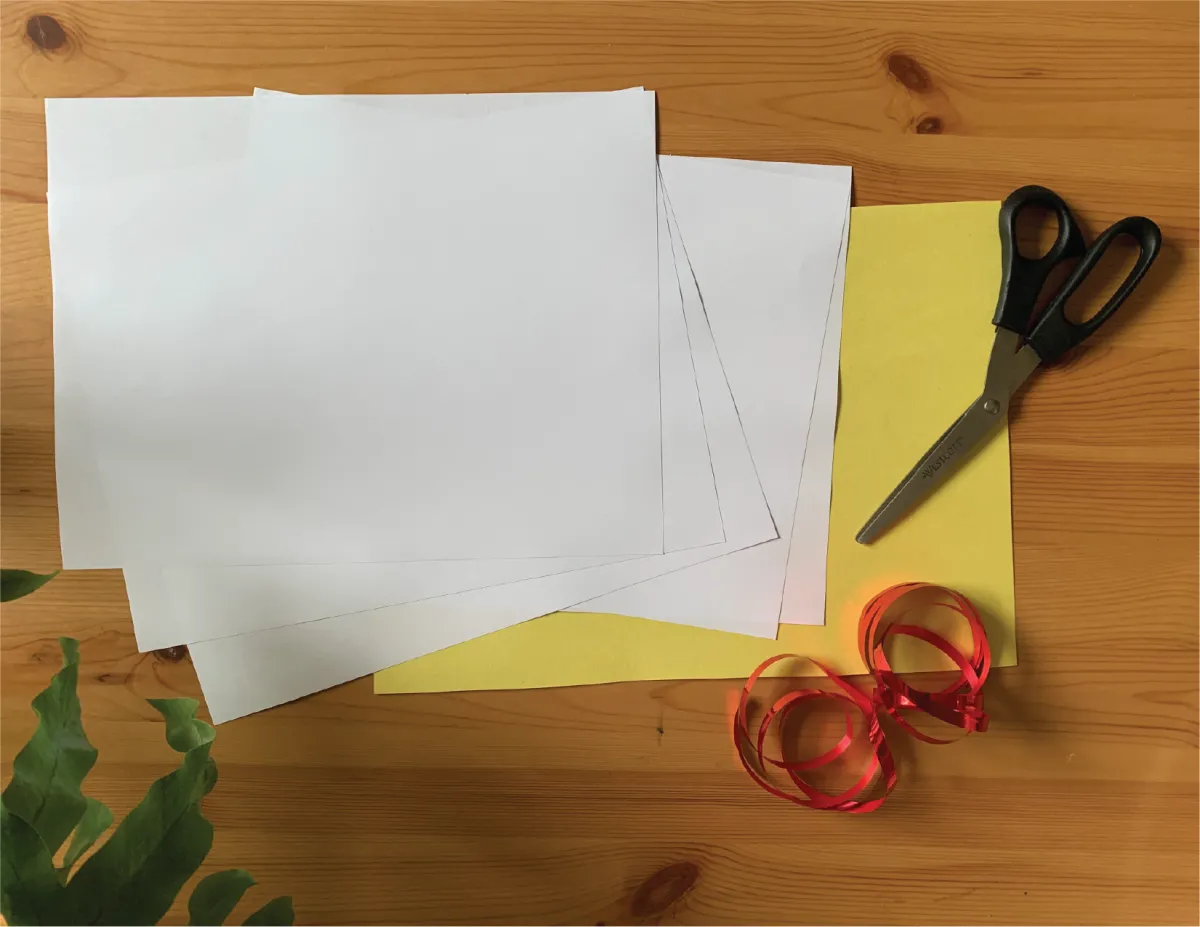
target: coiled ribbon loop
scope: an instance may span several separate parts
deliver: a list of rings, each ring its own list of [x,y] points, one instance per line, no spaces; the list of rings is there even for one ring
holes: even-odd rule
[[[880,721],[885,714],[901,728],[924,743],[943,744],[954,740],[936,738],[914,728],[901,712],[920,711],[968,733],[987,731],[988,718],[984,711],[981,690],[990,669],[991,659],[986,633],[977,610],[964,596],[950,589],[925,583],[906,583],[890,587],[872,598],[863,609],[859,623],[860,652],[874,685],[867,693],[819,662],[796,654],[779,654],[759,664],[743,686],[734,721],[734,741],[741,764],[756,783],[772,795],[806,807],[852,813],[870,812],[881,806],[897,783],[895,764]],[[772,725],[782,726],[792,711],[817,701],[832,702],[842,710],[846,729],[836,745],[819,755],[802,761],[767,755],[766,740]],[[900,636],[912,637],[934,647],[954,663],[959,675],[944,688],[931,692],[912,688],[891,668],[884,651],[889,639]],[[834,684],[833,690],[808,688],[787,692],[767,708],[755,732],[751,734],[748,718],[752,690],[765,671],[783,660],[807,660]],[[844,756],[855,741],[856,720],[861,720],[872,753],[860,778],[842,792],[827,792],[808,783],[801,774],[829,765]],[[972,638],[970,654],[964,654],[940,634],[903,620],[914,607],[909,596],[921,591],[936,596],[935,605],[949,609],[964,618]],[[764,777],[768,766],[784,771],[800,794],[785,791]],[[921,596],[923,607],[929,607],[928,596]]]

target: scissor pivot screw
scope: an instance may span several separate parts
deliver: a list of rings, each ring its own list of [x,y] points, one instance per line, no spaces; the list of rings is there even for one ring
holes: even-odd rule
[[[989,399],[984,402],[983,407],[986,412],[993,415],[997,414],[1000,409],[1000,405],[998,401],[994,399]]]

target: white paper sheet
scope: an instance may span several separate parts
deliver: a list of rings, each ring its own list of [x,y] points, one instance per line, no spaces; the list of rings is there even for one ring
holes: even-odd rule
[[[559,560],[208,567],[133,567],[125,569],[139,646],[144,650],[317,618],[608,562],[601,558]],[[236,164],[245,145],[246,98],[172,100],[165,108],[158,99],[62,100],[48,103],[49,165],[60,195],[51,197],[51,223],[57,227],[84,222],[92,242],[111,238],[108,230],[86,220],[120,214],[141,222],[123,187],[127,154],[147,176],[168,171],[177,182],[198,165],[213,170],[214,195],[237,182]],[[707,451],[698,459],[704,441],[690,354],[681,343],[682,315],[662,313],[665,509],[668,543],[682,550],[719,541],[722,536]],[[56,410],[58,414],[59,474],[64,564],[104,568],[118,559],[102,529],[107,516],[94,477],[84,421],[79,420],[80,382],[105,373],[80,374],[81,361],[70,352],[69,299],[61,298],[56,308]],[[459,107],[498,104],[513,105],[508,95],[458,98]],[[414,101],[407,97],[358,98],[373,105],[405,109]],[[124,271],[133,277],[143,257],[136,252],[122,251],[112,256],[126,261]],[[665,299],[680,300],[672,263]],[[761,498],[754,492],[751,518],[762,524]],[[99,201],[80,203],[81,194],[102,189]],[[191,147],[162,141],[177,138],[191,139]],[[534,103],[547,95],[511,95]],[[173,210],[170,216],[189,226],[189,218]],[[76,165],[76,152],[88,153],[87,162]],[[89,118],[93,104],[105,117]],[[114,130],[125,143],[112,141]]]
[[[203,681],[210,692],[210,706],[218,720],[256,710],[371,671],[384,663],[408,658],[480,633],[487,622],[490,630],[529,616],[536,602],[556,602],[543,610],[553,610],[582,592],[590,582],[597,591],[612,588],[615,576],[600,576],[603,570],[593,570],[584,584],[567,583],[576,573],[557,577],[551,586],[539,579],[511,585],[493,599],[483,590],[463,596],[450,596],[432,603],[421,603],[429,609],[380,609],[371,616],[385,622],[391,617],[417,617],[422,614],[441,624],[441,630],[414,635],[388,625],[393,632],[377,642],[370,636],[379,626],[370,622],[356,629],[352,614],[331,622],[315,621],[298,633],[274,636],[274,631],[241,639],[247,646],[200,646],[193,649]],[[227,686],[230,676],[239,673],[255,675],[256,681]],[[279,648],[297,659],[271,662],[271,655]],[[314,666],[325,654],[327,647],[330,666]],[[386,653],[381,661],[362,650]],[[637,575],[637,570],[629,570],[624,578]],[[698,302],[693,304],[693,317],[700,308]],[[647,562],[672,558],[647,558]],[[331,604],[337,595],[330,593]]]
[[[685,257],[677,250],[684,304],[708,430],[718,493],[738,519],[725,518],[726,545],[646,558],[310,622],[194,644],[190,650],[213,721],[219,723],[280,704],[392,665],[577,603],[752,544],[752,539],[776,536],[754,472],[754,467],[691,273],[684,266]],[[719,629],[774,636],[777,621],[752,629],[723,616]]]
[[[182,180],[165,191],[200,224],[184,244],[143,225],[127,225],[109,241],[115,251],[135,244],[151,257],[134,283],[104,277],[108,260],[91,265],[72,295],[98,311],[78,313],[80,339],[111,356],[117,374],[88,389],[93,442],[125,562],[276,563],[649,553],[663,550],[659,397],[653,100],[649,94],[596,94],[581,102],[493,113],[476,119],[421,121],[354,120],[351,109],[290,97],[269,99],[257,145],[282,152],[273,169],[223,199]],[[201,241],[222,272],[202,274],[194,241]],[[243,204],[246,229],[229,227],[230,201]],[[329,121],[310,130],[316,112]]]
[[[660,156],[660,168],[741,415],[781,538],[582,603],[573,610],[615,613],[683,623],[718,623],[723,615],[738,615],[746,622],[777,622],[781,613],[789,551],[798,537],[794,569],[799,581],[809,580],[815,571],[806,560],[819,560],[821,605],[824,600],[824,554],[832,457],[832,425],[827,416],[836,412],[837,339],[840,335],[840,289],[835,280],[849,207],[850,168]],[[832,363],[834,409],[830,409],[826,390],[816,431],[809,426],[830,327],[835,328]],[[794,623],[823,623],[823,609],[808,608],[816,583],[803,588],[793,585],[796,606],[788,613]],[[779,334],[768,342],[747,329],[740,318],[746,302],[763,308],[762,321]],[[793,514],[799,510],[807,522],[794,526]],[[823,524],[818,515],[822,497],[825,507]]]
[[[605,558],[550,558],[538,560],[452,561],[223,567],[133,566],[124,571],[139,649],[144,651],[299,623],[337,615],[403,603],[614,562]],[[660,240],[660,270],[664,427],[665,515],[668,540],[687,550],[725,540],[696,383],[696,377],[664,212]],[[759,524],[766,525],[760,495],[749,495]],[[749,494],[757,493],[757,483],[749,484]],[[732,506],[740,496],[733,496],[726,505]]]
[[[821,355],[820,367],[801,480],[792,527],[780,618],[781,623],[818,625],[825,622],[826,580],[834,443],[839,391],[839,366],[844,288],[851,206],[848,201],[834,289]]]
[[[662,422],[664,553],[721,543],[725,540],[704,429],[679,290],[675,282],[674,259],[668,246],[665,214],[661,213],[662,190],[659,186],[660,210],[659,223],[660,379]],[[462,117],[547,105],[584,94],[527,93],[495,94],[407,95],[307,95],[305,106],[367,107],[377,111],[410,113],[423,112],[432,115]],[[259,112],[273,104],[261,102],[262,98],[293,97],[297,96],[257,87],[254,94]],[[579,562],[569,568],[583,568],[589,564]],[[645,92],[640,87],[619,93]],[[664,299],[674,307],[664,312]],[[684,375],[684,364],[693,374]],[[564,560],[556,566],[569,567]]]
[[[588,587],[607,591],[622,583],[621,589],[663,574],[663,564],[674,570],[712,559],[709,551],[633,561],[395,607],[194,645],[191,652],[215,721],[222,721],[273,705],[363,674],[391,659],[408,659],[535,615],[563,608],[572,597],[584,602]],[[694,341],[700,383],[705,383],[701,365],[719,368],[715,344],[711,343],[694,278],[683,269],[689,333],[701,332],[704,338]],[[761,338],[760,356],[787,358],[788,354],[775,355],[767,345],[779,335],[772,327],[788,320],[751,300],[729,318],[731,324],[749,323],[746,329]],[[840,240],[835,222],[844,217],[845,199],[832,213],[835,223],[834,246],[826,261],[835,261]],[[765,636],[773,636],[778,618],[777,610],[757,630]],[[730,629],[733,622],[729,613],[719,613],[715,626]],[[760,441],[775,445],[775,436],[760,430]],[[720,461],[714,452],[723,445],[719,435],[712,443],[715,466]],[[772,573],[781,590],[782,560]],[[752,626],[744,623],[736,629],[754,633]],[[722,470],[717,467],[718,486],[723,487]],[[812,352],[820,353],[819,332]],[[739,430],[732,420],[727,427],[730,432]],[[729,218],[720,214],[713,221]],[[832,271],[827,281],[832,289]]]
[[[50,98],[45,101],[48,188],[59,194],[93,190],[118,181],[245,157],[250,127],[251,99],[246,96],[215,96],[207,97],[124,97]],[[333,95],[324,97],[393,111],[437,117],[478,116],[511,109],[559,105],[597,95],[593,92],[536,92],[521,93]],[[279,91],[257,88],[253,96],[294,96]],[[643,87],[608,92],[645,94]]]

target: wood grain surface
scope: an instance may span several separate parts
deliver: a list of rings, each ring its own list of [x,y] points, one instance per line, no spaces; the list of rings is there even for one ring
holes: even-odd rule
[[[367,679],[219,728],[215,751],[222,779],[206,805],[217,834],[205,871],[243,865],[261,882],[241,907],[290,891],[301,922],[570,922],[574,923],[875,922],[1197,923],[1197,603],[1197,6],[1192,3],[366,3],[6,2],[0,5],[3,564],[48,570],[58,564],[53,452],[51,294],[45,222],[44,96],[248,94],[256,85],[296,92],[399,92],[606,89],[642,84],[659,92],[662,152],[853,164],[856,204],[993,198],[1029,181],[1057,188],[1092,228],[1132,212],[1156,218],[1168,242],[1149,282],[1085,353],[1041,378],[1014,413],[1012,441],[1020,667],[1000,672],[987,686],[994,729],[948,748],[901,744],[902,786],[882,812],[862,817],[805,812],[767,798],[747,782],[727,741],[730,682],[643,683],[554,691],[375,698]],[[174,760],[145,696],[200,693],[185,652],[137,655],[119,573],[72,573],[2,612],[2,773],[35,724],[27,703],[57,665],[57,634],[83,640],[81,691],[88,732],[101,751],[88,788],[121,815]]]

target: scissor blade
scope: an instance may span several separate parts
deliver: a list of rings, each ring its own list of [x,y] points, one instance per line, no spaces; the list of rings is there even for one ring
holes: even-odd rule
[[[865,524],[856,537],[858,543],[869,544],[917,503],[953,474],[968,457],[972,449],[982,441],[994,427],[1006,418],[1007,396],[991,397],[985,394],[977,399],[946,431],[903,479]]]

